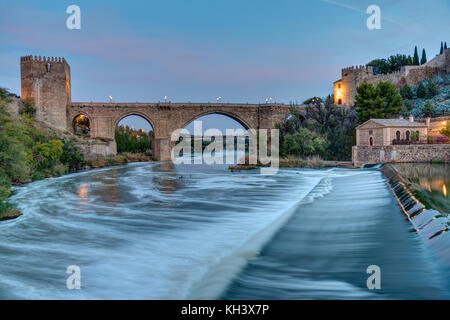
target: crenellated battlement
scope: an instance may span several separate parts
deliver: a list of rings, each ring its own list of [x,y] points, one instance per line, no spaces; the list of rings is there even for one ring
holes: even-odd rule
[[[342,74],[349,73],[362,72],[369,73],[373,73],[373,67],[371,66],[367,66],[362,65],[358,66],[353,66],[345,68],[342,69]]]
[[[64,57],[56,57],[34,56],[34,57],[31,55],[27,56],[23,56],[20,58],[21,62],[33,61],[34,62],[53,63],[66,63],[66,61]]]

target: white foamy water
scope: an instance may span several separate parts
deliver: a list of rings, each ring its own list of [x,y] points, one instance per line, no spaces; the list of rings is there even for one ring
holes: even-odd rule
[[[383,242],[382,238],[392,239],[400,229],[408,237],[387,256],[398,256],[402,250],[409,250],[408,241],[417,249],[418,243],[400,218],[390,221],[387,211],[397,208],[390,194],[381,192],[386,186],[380,176],[364,170],[310,170],[290,169],[280,170],[277,175],[261,176],[258,170],[231,173],[226,166],[190,165],[173,165],[169,163],[146,163],[89,171],[37,182],[18,188],[11,200],[25,213],[18,219],[0,223],[0,298],[25,299],[170,299],[259,298],[338,297],[372,298],[373,294],[361,285],[361,274],[351,278],[339,276],[316,279],[308,273],[308,264],[282,268],[286,250],[293,253],[292,262],[314,261],[313,269],[328,263],[342,245],[343,259],[336,270],[341,271],[360,262],[360,251]],[[77,264],[81,269],[81,290],[67,290],[66,285],[66,267]],[[407,263],[415,259],[419,266],[433,267],[422,254],[408,254]],[[385,231],[379,223],[389,225],[393,221],[396,228]],[[438,294],[436,278],[430,277],[430,285]],[[343,197],[351,190],[357,190],[357,198]],[[318,236],[321,232],[330,244],[328,249]],[[405,261],[387,260],[392,266]],[[342,235],[344,228],[348,235],[348,241]],[[268,251],[272,254],[269,261],[265,260]],[[377,197],[367,196],[372,189]],[[364,182],[368,177],[369,181],[365,192]],[[382,250],[373,257],[383,257]],[[285,294],[294,290],[298,295]],[[280,233],[287,237],[280,240]]]
[[[0,255],[9,263],[0,265],[0,298],[60,299],[82,298],[95,299],[126,298],[147,299],[215,298],[220,293],[245,264],[248,257],[256,254],[271,236],[292,214],[292,208],[299,204],[327,173],[322,171],[303,173],[283,172],[273,176],[261,176],[258,172],[232,173],[225,166],[173,166],[167,163],[151,163],[90,171],[37,182],[19,188],[11,200],[25,213],[20,219],[0,224]],[[82,273],[82,290],[66,290],[66,268],[70,265],[79,265]],[[219,268],[221,271],[220,281],[210,281]]]

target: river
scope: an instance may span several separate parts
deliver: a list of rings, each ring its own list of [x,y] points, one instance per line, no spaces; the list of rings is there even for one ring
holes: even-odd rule
[[[376,170],[322,169],[281,169],[277,175],[260,175],[258,170],[237,172],[230,172],[225,165],[177,165],[155,162],[100,169],[34,182],[18,188],[11,200],[24,213],[21,218],[0,223],[0,299],[315,299],[449,299],[450,268],[440,263],[415,232],[400,210],[381,173]],[[66,289],[67,269],[70,265],[80,266],[82,290]],[[366,268],[377,264],[381,270],[381,290],[368,290]]]

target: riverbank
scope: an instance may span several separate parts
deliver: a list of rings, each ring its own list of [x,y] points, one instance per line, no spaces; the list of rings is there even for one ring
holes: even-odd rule
[[[124,153],[109,157],[97,156],[89,156],[84,158],[84,164],[78,169],[68,172],[62,172],[54,171],[48,176],[42,177],[42,179],[37,179],[33,181],[42,180],[48,178],[56,177],[87,170],[122,165],[130,163],[145,162],[152,162],[153,160],[149,155],[141,153]],[[21,211],[10,205],[7,201],[8,198],[14,194],[10,191],[8,191],[8,197],[4,198],[3,202],[0,200],[0,221],[12,220],[21,216],[22,215]],[[27,184],[32,181],[22,183],[16,183],[15,186]]]

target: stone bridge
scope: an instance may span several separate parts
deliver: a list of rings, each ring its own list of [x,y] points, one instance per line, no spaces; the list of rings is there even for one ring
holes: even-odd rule
[[[114,140],[115,129],[120,120],[129,115],[137,115],[146,119],[153,128],[155,136],[153,150],[155,158],[159,160],[169,160],[172,144],[170,140],[173,130],[184,128],[192,121],[202,116],[213,113],[226,115],[236,120],[246,129],[272,129],[286,118],[290,111],[289,107],[283,104],[240,104],[218,103],[104,103],[71,102],[71,81],[70,66],[64,58],[34,56],[25,56],[20,58],[21,74],[21,91],[22,99],[32,101],[37,107],[36,118],[58,129],[74,133],[74,119],[80,115],[86,116],[89,120],[90,137],[93,143],[88,151],[105,155],[110,154],[116,154],[116,144]],[[299,106],[300,112],[304,111],[304,107]]]
[[[67,114],[66,125],[67,129],[74,133],[73,123],[76,117],[83,114],[90,120],[90,138],[98,138],[113,142],[116,127],[120,120],[130,115],[141,116],[150,123],[154,131],[154,143],[153,150],[155,158],[159,160],[170,160],[170,152],[173,144],[170,140],[173,131],[184,128],[197,118],[210,114],[220,114],[228,116],[240,123],[246,129],[271,129],[286,118],[289,113],[289,108],[283,104],[240,104],[218,103],[95,103],[71,102],[67,105]],[[115,143],[110,143],[108,153],[115,153]]]

